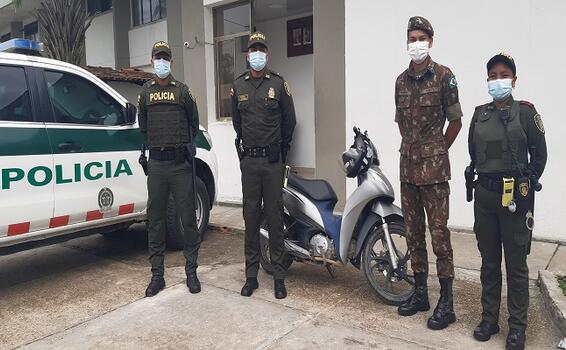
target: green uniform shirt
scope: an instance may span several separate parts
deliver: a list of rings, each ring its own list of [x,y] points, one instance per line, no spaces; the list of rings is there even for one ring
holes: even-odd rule
[[[230,93],[234,128],[238,138],[242,139],[244,145],[250,147],[265,147],[277,143],[290,144],[296,123],[296,119],[293,101],[289,86],[280,75],[266,70],[265,74],[260,79],[254,79],[250,71],[241,75],[235,80]]]

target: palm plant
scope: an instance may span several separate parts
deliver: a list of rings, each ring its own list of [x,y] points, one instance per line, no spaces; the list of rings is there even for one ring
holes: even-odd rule
[[[40,3],[40,7],[33,12],[38,20],[39,34],[44,45],[46,55],[51,58],[68,62],[74,64],[81,64],[85,51],[85,34],[95,16],[89,17],[86,10],[84,0],[45,0]],[[23,0],[13,0],[12,2],[16,9],[22,6]]]

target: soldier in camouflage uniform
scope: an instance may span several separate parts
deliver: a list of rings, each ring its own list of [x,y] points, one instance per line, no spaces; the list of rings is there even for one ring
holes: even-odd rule
[[[231,100],[233,116],[233,125],[237,135],[236,145],[240,159],[240,165],[242,176],[243,210],[245,225],[245,242],[246,280],[240,295],[250,297],[258,286],[257,277],[261,252],[260,249],[259,232],[262,216],[266,221],[269,233],[270,262],[273,268],[274,286],[274,295],[278,300],[287,296],[284,280],[287,267],[284,245],[282,194],[283,171],[296,123],[294,106],[289,85],[280,75],[269,70],[266,66],[268,59],[268,50],[265,34],[256,31],[250,37],[248,44],[248,59],[251,70],[243,73],[235,80],[231,92]]]
[[[156,75],[144,85],[138,97],[138,113],[140,128],[149,151],[148,178],[147,184],[148,190],[147,222],[148,240],[152,277],[146,292],[146,297],[152,297],[165,287],[164,272],[164,260],[166,228],[165,218],[168,200],[171,193],[175,202],[176,212],[180,214],[185,240],[184,253],[186,264],[187,285],[191,293],[200,293],[201,285],[196,274],[198,252],[200,245],[200,237],[196,222],[195,203],[193,182],[194,170],[188,159],[194,155],[194,145],[189,144],[190,140],[194,140],[199,128],[199,121],[197,105],[187,86],[173,78],[170,73],[171,59],[171,50],[166,42],[160,41],[154,44],[152,51],[152,62]]]
[[[493,334],[499,333],[499,313],[501,298],[502,279],[501,264],[503,247],[507,277],[507,299],[509,332],[507,338],[506,349],[519,350],[524,349],[529,300],[529,288],[527,258],[533,225],[534,201],[534,188],[543,172],[547,161],[547,151],[543,121],[533,105],[525,101],[515,101],[511,93],[516,83],[516,66],[512,57],[504,53],[493,56],[487,64],[489,94],[493,97],[493,101],[477,107],[473,116],[470,126],[468,143],[470,156],[478,174],[478,182],[475,193],[474,212],[475,220],[474,229],[482,259],[481,273],[482,293],[481,297],[482,309],[482,320],[473,333],[475,339],[479,341],[488,341]],[[514,179],[514,202],[516,206],[510,210],[502,205],[503,177]]]
[[[432,329],[443,329],[456,320],[453,308],[452,285],[454,274],[453,255],[447,223],[449,215],[449,192],[450,166],[448,152],[460,129],[462,113],[459,101],[456,78],[450,69],[433,61],[427,53],[432,46],[434,31],[428,20],[419,16],[410,18],[407,31],[407,45],[412,61],[407,69],[397,79],[395,87],[396,118],[402,138],[400,150],[400,173],[402,206],[407,228],[407,242],[411,256],[411,262],[415,277],[415,293],[409,301],[398,308],[399,315],[408,316],[430,309],[427,288],[428,265],[425,232],[425,211],[432,239],[432,246],[437,258],[437,273],[441,287],[441,294],[438,304],[428,322],[428,327]],[[445,133],[444,128],[446,121],[450,122]]]

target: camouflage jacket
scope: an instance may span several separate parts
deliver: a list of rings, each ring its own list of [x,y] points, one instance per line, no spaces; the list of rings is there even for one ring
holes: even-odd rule
[[[396,110],[395,121],[399,124],[402,140],[400,151],[400,181],[417,185],[424,185],[444,182],[450,179],[450,166],[448,154],[448,148],[444,136],[444,127],[446,120],[451,121],[461,118],[463,114],[460,106],[456,79],[450,69],[434,62],[428,57],[429,63],[422,72],[414,73],[412,64],[397,78],[395,88],[395,96]]]

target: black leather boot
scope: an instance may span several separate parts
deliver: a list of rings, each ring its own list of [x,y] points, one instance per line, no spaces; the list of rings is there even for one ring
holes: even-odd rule
[[[492,335],[499,333],[500,329],[498,325],[484,320],[482,320],[479,325],[475,328],[473,335],[476,340],[484,342],[489,340],[490,339]]]
[[[163,290],[165,287],[165,281],[163,277],[161,277],[153,276],[145,292],[145,296],[148,297],[152,297],[159,293],[159,291]]]
[[[440,330],[446,328],[450,324],[456,322],[456,317],[453,308],[452,278],[439,278],[440,284],[441,286],[440,297],[437,305],[432,316],[428,320],[427,324],[429,329],[436,330]]]
[[[194,272],[189,274],[188,273],[186,283],[188,288],[189,288],[190,293],[195,294],[200,292],[201,290],[201,284],[197,276],[196,272]]]
[[[274,290],[275,298],[278,299],[282,299],[286,298],[287,294],[287,291],[283,279],[275,279],[274,282]]]
[[[515,328],[510,328],[509,331],[506,341],[506,350],[523,350],[525,347],[525,343],[526,339],[525,332]]]
[[[428,296],[427,281],[427,277],[426,273],[415,273],[415,291],[411,298],[407,302],[403,304],[398,307],[398,313],[402,316],[411,316],[415,314],[420,311],[428,311],[430,307]]]
[[[250,297],[253,293],[255,289],[257,289],[259,285],[258,282],[257,278],[246,278],[246,281],[244,285],[241,290],[241,295],[246,297]]]

